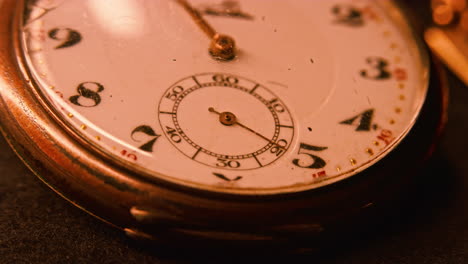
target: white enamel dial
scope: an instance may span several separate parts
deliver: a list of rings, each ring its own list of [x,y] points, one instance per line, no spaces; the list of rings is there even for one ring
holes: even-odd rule
[[[301,0],[279,1],[245,0],[187,0],[217,32],[231,36],[236,42],[235,59],[222,62],[209,54],[210,40],[178,1],[122,0],[30,0],[25,3],[25,21],[21,27],[23,54],[29,71],[46,103],[64,123],[87,142],[109,157],[148,177],[154,177],[189,186],[223,192],[264,193],[290,192],[320,187],[353,176],[381,160],[400,142],[412,127],[424,102],[428,80],[427,64],[399,11],[390,0]]]

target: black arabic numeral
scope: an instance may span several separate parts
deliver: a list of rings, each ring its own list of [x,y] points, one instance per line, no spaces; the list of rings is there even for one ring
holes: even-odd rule
[[[300,160],[299,158],[293,160],[292,163],[297,166],[303,168],[318,169],[322,168],[326,166],[326,162],[321,158],[317,156],[310,153],[311,152],[319,152],[328,149],[328,147],[322,147],[314,146],[303,143],[301,143],[299,148],[298,153],[299,154],[305,157],[309,157],[304,160]]]
[[[388,70],[387,68],[389,64],[384,58],[378,57],[370,57],[366,59],[367,64],[373,69],[369,70],[362,70],[361,72],[361,76],[365,78],[379,80],[385,80],[391,78],[391,74]],[[368,73],[371,71],[373,74]]]
[[[104,86],[96,82],[85,82],[78,85],[77,89],[78,95],[71,96],[69,99],[71,103],[83,107],[94,107],[100,104],[101,102],[101,98],[99,94],[101,92],[104,90]]]
[[[336,18],[336,22],[342,24],[355,27],[364,25],[364,21],[361,10],[357,8],[350,5],[335,5],[332,9],[332,13],[334,14]]]
[[[166,126],[166,132],[169,136],[171,140],[175,143],[180,143],[182,140],[181,136],[179,135],[175,129],[168,126]]]
[[[56,49],[60,49],[64,48],[71,47],[81,42],[82,38],[81,34],[77,31],[69,28],[54,28],[48,32],[48,36],[52,39],[60,41],[62,41],[63,42],[54,48]]]
[[[345,121],[340,122],[340,124],[349,125],[354,125],[356,120],[359,120],[358,127],[357,125],[356,131],[369,131],[371,130],[373,115],[374,117],[374,109],[369,109],[349,119],[343,120]]]
[[[225,181],[232,182],[238,181],[239,180],[243,178],[242,176],[236,176],[235,178],[231,179],[224,175],[225,174],[217,173],[213,173],[213,175]]]
[[[140,146],[139,149],[149,152],[153,152],[153,148],[155,143],[160,136],[149,126],[147,125],[141,125],[134,129],[131,133],[131,137],[134,141],[139,142],[140,142],[140,140],[134,137],[136,136],[134,135],[143,134],[147,136],[152,137],[152,139]]]

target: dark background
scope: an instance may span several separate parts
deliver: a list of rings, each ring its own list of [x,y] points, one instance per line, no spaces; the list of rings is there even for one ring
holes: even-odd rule
[[[468,263],[468,140],[468,88],[453,76],[449,74],[450,90],[449,122],[444,135],[433,158],[422,173],[423,176],[406,202],[405,208],[373,227],[365,233],[346,238],[344,243],[315,254],[307,256],[258,257],[255,261],[269,262],[326,263],[402,263],[445,263],[464,264]],[[191,263],[195,262],[214,263],[236,262],[252,260],[249,256],[243,256],[241,252],[227,250],[221,255],[206,254],[187,256],[183,253],[154,248],[145,247],[127,238],[119,231],[113,229],[74,207],[49,189],[24,166],[2,138],[0,138],[0,263]],[[423,11],[416,5],[412,11],[419,13]]]

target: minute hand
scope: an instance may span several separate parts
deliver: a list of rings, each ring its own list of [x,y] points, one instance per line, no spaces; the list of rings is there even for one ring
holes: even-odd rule
[[[209,51],[213,58],[219,60],[233,60],[236,56],[236,52],[235,41],[232,37],[218,33],[202,16],[187,0],[176,0],[190,15],[195,22],[206,35],[211,39],[211,43]]]
[[[214,29],[201,15],[198,11],[194,8],[185,0],[176,0],[191,16],[193,19],[197,24],[207,35],[210,39],[213,39],[217,33]]]

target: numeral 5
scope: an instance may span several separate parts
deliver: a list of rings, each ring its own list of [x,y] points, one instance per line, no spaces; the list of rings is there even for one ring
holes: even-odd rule
[[[298,154],[302,156],[301,158],[297,158],[292,161],[293,164],[299,167],[303,168],[318,169],[322,168],[326,166],[326,162],[321,158],[317,156],[312,154],[311,152],[319,152],[328,149],[328,147],[322,147],[314,146],[303,143],[301,143],[298,152]]]

